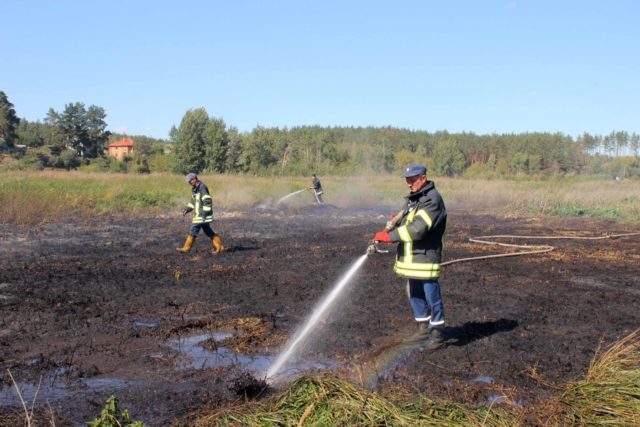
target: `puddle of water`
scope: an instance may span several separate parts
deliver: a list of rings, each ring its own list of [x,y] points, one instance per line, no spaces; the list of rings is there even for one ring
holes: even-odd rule
[[[239,354],[228,348],[219,346],[216,351],[208,350],[202,347],[201,343],[212,338],[217,342],[233,336],[231,332],[219,331],[214,333],[197,335],[178,339],[170,342],[171,347],[181,353],[177,365],[178,369],[199,369],[236,366],[243,370],[250,371],[259,378],[264,378],[270,365],[274,361],[274,356],[264,355],[247,355]],[[44,378],[40,384],[17,381],[22,398],[29,405],[34,401],[38,403],[47,402],[51,403],[75,399],[79,396],[87,397],[87,392],[117,394],[122,390],[145,386],[145,380],[125,380],[120,378],[98,377],[76,380],[69,382],[59,376],[68,373],[69,367],[60,367],[55,370],[55,375]],[[330,370],[338,368],[338,363],[328,360],[314,360],[307,357],[301,357],[288,364],[288,369],[282,371],[280,375],[286,378],[311,370]],[[22,403],[18,394],[13,385],[0,386],[0,406],[14,406],[21,407]],[[148,356],[152,358],[163,358],[163,354],[155,353]],[[33,364],[38,363],[40,359],[34,358],[28,362]]]
[[[271,357],[265,356],[251,356],[239,354],[225,347],[219,347],[215,350],[211,351],[204,348],[199,344],[212,338],[216,341],[221,341],[232,336],[232,333],[222,332],[212,334],[205,334],[182,338],[171,341],[170,345],[184,356],[179,359],[176,366],[180,369],[201,369],[223,367],[238,365],[245,369],[258,374],[265,372],[271,361]]]
[[[34,384],[17,382],[18,387],[23,400],[29,405],[35,400],[37,402],[62,400],[70,398],[72,394],[61,381],[51,383],[50,380],[39,384]],[[21,406],[21,400],[14,386],[11,385],[0,388],[0,406]]]
[[[266,371],[272,359],[266,356],[249,356],[238,354],[233,351],[226,348],[220,348],[214,352],[207,351],[201,348],[198,351],[197,347],[192,347],[186,351],[190,354],[191,360],[184,363],[179,363],[177,367],[189,367],[198,369],[211,368],[226,366],[239,365],[252,372],[259,374]]]
[[[99,391],[103,391],[124,389],[130,387],[133,383],[130,381],[126,381],[122,379],[118,378],[91,378],[83,381],[83,384],[88,388]]]
[[[200,344],[212,338],[218,342],[234,335],[228,332],[216,332],[212,334],[203,334],[176,339],[170,342],[170,346],[179,352],[184,357],[180,357],[176,366],[180,369],[200,369],[237,366],[243,370],[250,371],[259,378],[264,378],[275,356],[265,355],[251,355],[239,354],[226,347],[217,347],[217,351],[204,349]],[[307,357],[294,360],[283,375],[288,377],[308,370],[329,370],[338,368],[336,362],[325,360],[312,360]]]
[[[132,323],[136,327],[154,329],[152,328],[156,328],[159,326],[157,322],[145,321],[141,320],[137,320]]]
[[[221,341],[225,339],[230,338],[234,335],[230,332],[218,331],[217,332],[213,332],[210,336],[212,338],[217,342]]]
[[[92,378],[84,379],[72,382],[67,382],[59,378],[48,377],[39,384],[35,383],[17,382],[20,392],[19,396],[13,385],[0,387],[0,406],[22,406],[20,396],[29,406],[33,402],[39,403],[46,402],[57,402],[69,399],[73,399],[77,394],[85,396],[88,389],[93,392],[103,392],[116,394],[121,390],[127,389],[137,384],[143,384],[139,381],[128,381],[117,378]]]
[[[489,376],[478,376],[471,380],[471,382],[479,383],[490,384],[493,382],[493,378]]]

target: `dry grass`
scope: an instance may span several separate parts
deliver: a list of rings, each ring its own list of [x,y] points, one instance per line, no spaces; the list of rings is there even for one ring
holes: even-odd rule
[[[245,405],[242,409],[226,411],[203,417],[196,421],[195,426],[373,426],[459,426],[468,425],[505,427],[517,424],[517,418],[501,409],[483,408],[472,409],[456,404],[438,403],[422,398],[417,402],[404,405],[397,405],[372,392],[367,391],[351,383],[329,376],[307,376],[298,379],[281,395],[265,404]]]
[[[560,397],[560,401],[566,408],[565,423],[573,425],[608,426],[640,426],[640,328],[633,333],[617,342],[605,351],[599,354],[594,358],[586,375],[583,380],[570,383]]]
[[[189,188],[182,176],[169,174],[133,175],[55,171],[0,174],[0,221],[12,224],[33,225],[70,216],[82,217],[98,214],[141,211],[155,213],[170,211],[179,212],[180,208],[189,198]],[[640,224],[640,181],[577,181],[563,180],[541,181],[473,180],[434,177],[436,184],[446,201],[449,209],[464,209],[484,212],[517,215],[546,215],[590,216]],[[226,175],[204,175],[200,178],[207,184],[218,207],[243,209],[263,204],[274,204],[285,195],[310,186],[310,177],[261,177]],[[377,175],[356,177],[321,177],[327,203],[341,207],[400,206],[407,189],[402,179],[396,176]],[[311,192],[303,192],[286,201],[294,205],[308,205],[314,201]]]

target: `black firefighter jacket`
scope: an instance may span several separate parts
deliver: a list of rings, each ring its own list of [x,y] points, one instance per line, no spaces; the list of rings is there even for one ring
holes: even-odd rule
[[[403,217],[398,227],[389,232],[391,241],[399,243],[394,270],[396,274],[402,277],[420,279],[431,279],[435,280],[439,278],[444,236],[446,228],[447,212],[442,198],[436,189],[433,181],[428,181],[423,188],[414,193],[410,193],[406,198]]]

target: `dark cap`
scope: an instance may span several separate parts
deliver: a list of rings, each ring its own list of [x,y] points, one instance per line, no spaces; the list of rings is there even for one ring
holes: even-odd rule
[[[426,175],[427,171],[427,167],[421,164],[411,164],[406,167],[404,172],[403,177],[408,178],[406,177],[411,177],[423,175]]]
[[[197,177],[198,176],[194,173],[188,173],[185,178],[187,183],[189,183],[192,179],[196,179]]]

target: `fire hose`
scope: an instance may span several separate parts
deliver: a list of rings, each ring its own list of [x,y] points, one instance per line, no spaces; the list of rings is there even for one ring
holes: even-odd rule
[[[640,232],[632,232],[628,233],[608,234],[601,236],[571,236],[567,235],[553,236],[541,236],[507,235],[505,234],[470,237],[467,241],[473,243],[523,249],[526,251],[461,258],[448,261],[441,263],[441,267],[457,263],[487,259],[517,256],[546,253],[553,251],[556,247],[549,245],[530,245],[507,243],[493,241],[496,239],[533,239],[545,240],[558,239],[600,240],[634,236],[640,235]],[[389,231],[396,227],[404,215],[404,211],[399,211],[391,220],[386,223],[385,230]],[[386,254],[390,250],[382,250],[377,246],[377,242],[373,241],[367,248],[366,252],[367,256],[376,253]]]
[[[556,247],[549,245],[524,245],[505,243],[493,241],[491,239],[533,239],[548,240],[555,239],[600,240],[624,237],[636,236],[640,235],[640,232],[632,232],[630,233],[608,234],[601,236],[570,236],[566,235],[554,236],[534,236],[512,235],[492,235],[472,237],[468,239],[469,242],[483,244],[526,249],[531,250],[502,254],[487,255],[481,256],[464,258],[447,261],[442,263],[441,266],[450,265],[456,263],[486,259],[544,253],[553,251]]]

